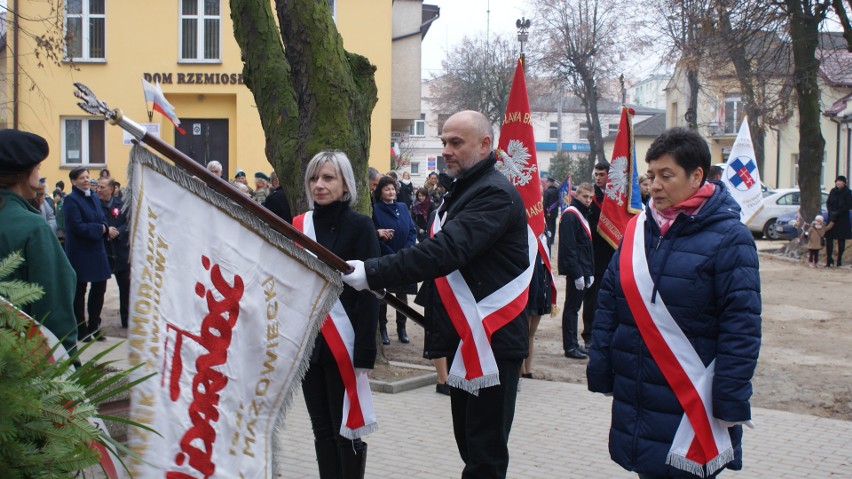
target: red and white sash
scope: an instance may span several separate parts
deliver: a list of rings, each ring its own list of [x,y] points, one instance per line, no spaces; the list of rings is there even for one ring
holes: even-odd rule
[[[490,342],[492,334],[511,321],[525,309],[528,299],[528,291],[535,263],[537,248],[537,239],[528,225],[527,229],[529,265],[521,274],[487,297],[477,302],[459,270],[454,271],[446,276],[434,279],[442,302],[461,340],[450,368],[447,384],[477,396],[479,389],[499,385],[499,373]],[[431,228],[431,237],[441,231],[442,216],[439,209]]]
[[[583,228],[590,240],[592,240],[592,236],[589,223],[587,219],[577,208],[573,206],[569,206],[563,213],[564,217],[564,214],[569,212],[576,216],[580,222]]]
[[[367,371],[356,372],[353,365],[354,357],[355,332],[339,298],[334,304],[321,328],[321,332],[335,359],[345,387],[340,435],[349,439],[355,439],[376,431],[377,423]],[[307,236],[316,240],[312,214],[312,210],[293,219],[293,225]]]
[[[644,223],[647,215],[644,211],[629,221],[624,237],[620,259],[620,282],[630,309],[642,337],[652,356],[685,411],[675,435],[665,463],[700,477],[709,476],[734,459],[734,453],[728,430],[712,414],[712,389],[715,365],[715,360],[706,367],[658,294],[652,303],[651,298],[654,286],[645,253]]]

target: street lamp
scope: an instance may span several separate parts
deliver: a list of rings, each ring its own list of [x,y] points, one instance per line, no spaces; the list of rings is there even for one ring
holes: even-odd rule
[[[520,43],[520,54],[523,59],[524,55],[524,45],[528,39],[528,30],[531,23],[529,19],[523,18],[516,20],[516,26],[518,30],[518,34],[517,38]]]

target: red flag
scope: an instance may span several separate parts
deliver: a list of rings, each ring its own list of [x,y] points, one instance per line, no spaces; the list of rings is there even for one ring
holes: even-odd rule
[[[632,119],[635,111],[629,107],[623,106],[618,132],[615,140],[610,168],[597,231],[613,248],[617,248],[622,238],[628,222],[634,215],[642,211],[642,206],[636,167],[635,148]]]
[[[556,290],[551,268],[546,236],[543,198],[537,161],[532,121],[524,75],[523,60],[519,59],[514,76],[498,146],[496,168],[509,179],[521,195],[526,211],[528,224],[534,234],[538,239],[538,249],[551,277],[552,304],[556,304]]]

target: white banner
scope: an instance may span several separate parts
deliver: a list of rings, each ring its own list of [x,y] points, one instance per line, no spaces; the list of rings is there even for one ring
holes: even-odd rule
[[[129,351],[131,364],[145,363],[139,374],[159,373],[133,389],[131,419],[149,425],[163,436],[132,428],[128,444],[145,462],[131,461],[131,471],[136,479],[245,478],[274,478],[272,441],[276,422],[299,385],[321,321],[342,289],[338,274],[210,188],[137,146],[131,154],[132,240]]]
[[[739,204],[741,208],[741,220],[745,225],[762,206],[762,194],[761,183],[749,127],[747,121],[747,117],[743,117],[742,123],[730,153],[722,179],[730,193]]]

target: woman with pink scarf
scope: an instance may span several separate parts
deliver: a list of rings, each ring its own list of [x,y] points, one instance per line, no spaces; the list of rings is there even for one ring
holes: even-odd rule
[[[752,236],[740,220],[740,207],[721,183],[706,181],[711,155],[706,141],[695,131],[674,127],[655,139],[646,156],[651,187],[648,209],[631,220],[603,278],[594,323],[587,372],[589,390],[613,396],[609,449],[613,460],[642,479],[714,477],[725,469],[742,469],[742,424],[750,425],[751,379],[755,369],[761,341],[761,303],[757,253]]]

